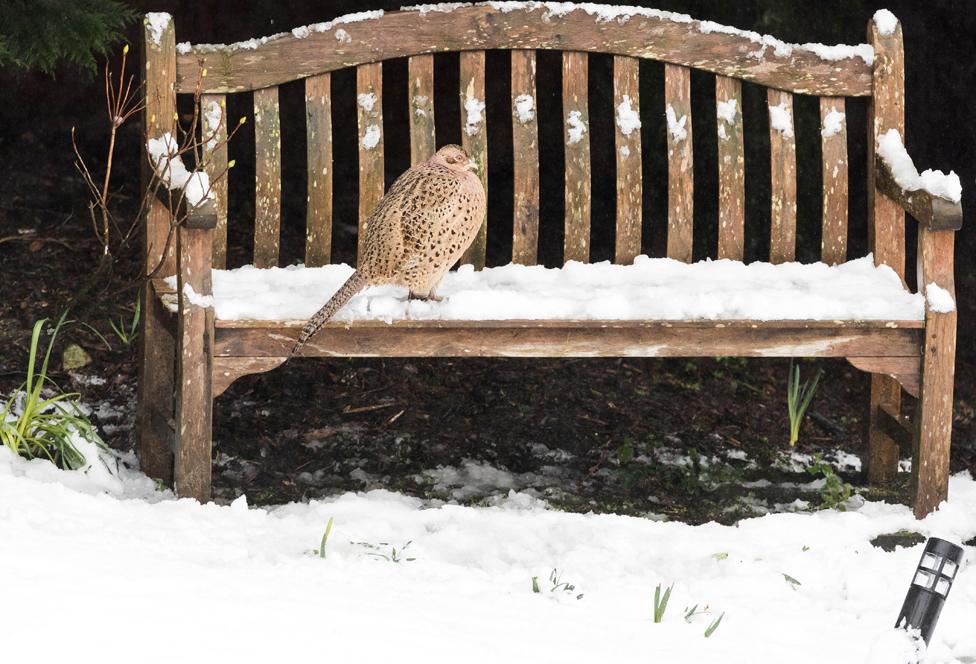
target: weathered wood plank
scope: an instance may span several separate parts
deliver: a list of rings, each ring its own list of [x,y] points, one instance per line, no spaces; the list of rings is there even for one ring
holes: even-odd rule
[[[886,372],[871,374],[871,393],[867,421],[867,453],[864,463],[867,481],[874,485],[888,484],[895,479],[900,455],[896,442],[890,438],[880,424],[881,410],[886,409],[893,411],[900,411],[901,397],[901,386],[896,378]]]
[[[411,165],[423,162],[430,158],[436,150],[434,107],[434,56],[429,54],[408,58],[408,74],[409,78],[408,105],[410,135]]]
[[[921,368],[921,357],[847,357],[848,361],[856,368],[875,374],[882,374],[881,378],[891,377],[906,391],[910,394],[917,397],[919,388]],[[869,422],[875,422],[874,419],[869,418]],[[879,482],[884,480],[878,478]]]
[[[151,412],[154,407],[173,413],[173,380],[175,365],[175,340],[166,330],[163,307],[149,287],[141,289],[140,298],[144,321],[139,338],[139,375],[137,420],[136,427],[141,467],[146,474],[167,483],[172,480],[173,456],[168,437],[159,435],[152,425]],[[175,134],[176,101],[175,84],[177,68],[174,25],[171,20],[158,35],[145,20],[143,30],[142,68],[145,76],[143,122],[145,133],[142,149],[141,173],[143,190],[149,186],[152,172],[144,141],[168,133]],[[165,205],[154,198],[149,203],[143,230],[144,274],[150,274],[159,266],[158,277],[170,276],[176,272],[175,242],[165,251],[171,224],[171,216]]]
[[[870,100],[868,114],[868,146],[869,154],[875,150],[878,137],[890,129],[897,129],[904,137],[904,62],[901,24],[891,35],[880,35],[872,19],[868,21],[868,41],[875,50],[875,66],[873,70],[873,95]],[[888,265],[904,279],[905,257],[905,213],[897,204],[878,190],[875,182],[876,170],[869,159],[867,191],[869,248],[873,253],[876,263]],[[897,472],[897,445],[872,422],[868,433],[867,474],[869,481],[881,482],[894,478]],[[872,379],[869,413],[874,413],[882,404],[896,411],[900,409],[901,397],[898,385],[890,377],[874,375]]]
[[[282,357],[228,357],[215,357],[213,361],[213,397],[215,398],[222,394],[231,384],[239,378],[248,375],[267,372],[281,365],[288,358]]]
[[[380,320],[351,323],[333,322],[305,348],[306,355],[332,356],[453,357],[490,356],[560,357],[679,356],[829,357],[918,355],[921,333],[917,328],[891,328],[876,324],[861,327],[814,324],[781,320],[778,325],[706,322],[572,321],[396,321],[392,325]],[[275,321],[263,327],[248,326],[232,327],[218,326],[215,353],[222,356],[284,357],[290,351],[305,321]]]
[[[639,60],[635,58],[616,56],[613,63],[616,165],[616,211],[615,262],[619,264],[630,264],[641,251],[642,227],[643,223],[642,210],[642,156],[639,83]]]
[[[781,263],[795,260],[796,221],[797,203],[796,162],[796,153],[793,116],[793,102],[791,93],[771,89],[767,92],[770,118],[771,212],[770,253],[770,263]]]
[[[202,95],[200,105],[202,148],[202,159],[211,184],[211,190],[216,207],[217,223],[213,237],[213,268],[218,269],[226,269],[228,192],[227,181],[228,157],[227,143],[228,125],[226,113],[226,99],[224,95]]]
[[[914,511],[917,518],[922,518],[937,508],[948,495],[948,487],[953,405],[957,311],[937,312],[927,305],[924,344],[922,352],[922,377],[915,424],[915,445],[912,469],[913,487],[915,492]],[[955,298],[953,267],[955,234],[951,231],[934,231],[921,227],[919,231],[918,255],[919,259],[919,290],[926,292],[927,285],[932,284],[942,288]]]
[[[539,221],[539,170],[538,129],[536,95],[536,53],[531,50],[512,50],[511,55],[511,83],[513,126],[513,183],[514,199],[513,240],[512,260],[517,264],[537,264]]]
[[[837,264],[845,262],[847,257],[848,199],[848,157],[845,100],[841,98],[821,97],[820,103],[822,150],[823,211],[821,260],[827,264]]]
[[[562,86],[565,153],[565,168],[564,263],[573,260],[589,263],[590,242],[591,188],[588,95],[588,54],[580,52],[563,52],[562,57]]]
[[[741,80],[720,76],[716,80],[716,105],[718,144],[719,199],[718,249],[716,254],[719,259],[743,260],[744,253],[745,201],[745,171]]]
[[[181,497],[191,497],[203,502],[209,500],[211,492],[212,372],[214,340],[214,308],[206,305],[203,299],[212,295],[211,267],[212,243],[212,230],[181,227],[178,232],[178,270],[179,316],[178,320],[175,422],[175,447],[174,479],[176,494]]]
[[[881,35],[871,19],[868,26],[868,41],[875,48],[874,95],[870,100],[868,116],[868,149],[873,152],[881,135],[892,129],[898,130],[901,136],[905,137],[904,102],[904,60],[901,24],[891,35]],[[877,264],[886,263],[900,275],[904,276],[905,250],[905,212],[899,205],[878,190],[876,184],[877,169],[870,167],[873,160],[869,160],[868,177],[869,246]]]
[[[143,69],[145,73],[145,102],[143,113],[145,139],[158,138],[167,133],[176,136],[176,123],[177,113],[175,88],[177,75],[175,33],[172,19],[167,23],[159,34],[144,19]],[[144,236],[146,261],[146,275],[156,270],[155,276],[165,277],[175,274],[176,268],[175,238],[168,241],[171,227],[171,213],[161,201],[154,199],[149,204],[146,219]],[[141,173],[144,189],[149,187],[153,173],[145,142],[141,148],[143,156]]]
[[[175,335],[170,323],[173,317],[166,309],[161,299],[157,297],[152,288],[146,287],[140,295],[143,320],[140,332],[140,354],[137,420],[138,450],[141,469],[148,475],[169,485],[173,480],[173,447],[169,436],[161,435],[158,429],[153,426],[151,415],[154,409],[164,412],[171,418],[174,412],[174,376],[176,360]]]
[[[485,108],[485,51],[471,51],[460,53],[460,93],[462,146],[477,166],[477,173],[487,194],[488,188],[488,147]],[[462,264],[472,264],[477,270],[485,266],[487,240],[487,213],[477,235],[461,258]]]
[[[276,267],[278,263],[280,242],[281,176],[280,120],[277,87],[259,89],[254,92],[255,141],[256,149],[254,264],[258,268]]]
[[[594,328],[621,327],[701,328],[716,331],[734,328],[759,330],[774,329],[788,329],[869,330],[879,328],[921,331],[925,325],[924,320],[770,320],[703,320],[695,319],[648,321],[640,320],[551,319],[469,320],[392,320],[390,321],[366,320],[340,323],[346,327],[371,326],[381,327],[380,322],[387,327],[424,329],[431,328],[541,328],[561,329],[569,325]],[[239,320],[217,319],[217,328],[277,328],[303,327],[308,320],[265,320],[245,319]],[[889,357],[918,356],[917,350],[908,353],[896,352],[889,353]],[[175,292],[163,285],[157,292],[164,295]]]
[[[551,17],[551,9],[542,3],[500,12],[488,6],[465,6],[449,12],[388,12],[379,18],[346,23],[334,20],[325,31],[312,30],[300,37],[287,32],[253,48],[198,45],[179,56],[180,92],[192,92],[201,68],[208,68],[204,92],[234,92],[273,85],[327,71],[388,59],[435,52],[496,49],[546,49],[601,52],[660,60],[748,80],[758,84],[804,94],[835,96],[867,96],[871,94],[871,67],[859,56],[831,62],[800,46],[781,50],[743,35],[703,29],[700,21],[679,22],[656,16],[633,16],[625,21],[604,21],[582,9]]]
[[[875,161],[877,191],[898,205],[903,211],[907,212],[922,225],[934,231],[941,230],[958,230],[962,228],[963,216],[961,202],[933,195],[924,190],[906,191],[897,183],[889,166],[878,156]]]
[[[331,109],[331,74],[327,73],[305,79],[306,140],[307,160],[307,195],[305,264],[310,267],[326,265],[331,261],[333,202],[333,147]]]
[[[911,453],[913,445],[913,428],[899,412],[893,410],[887,406],[882,405],[878,410],[877,426],[884,431],[889,438],[896,443],[899,456],[905,453]]]
[[[357,69],[357,97],[359,140],[359,227],[357,256],[363,256],[363,243],[365,236],[365,222],[381,199],[385,191],[384,174],[384,152],[382,102],[382,63],[360,65]]]
[[[665,64],[665,93],[668,152],[668,216],[667,257],[686,262],[691,262],[693,245],[693,193],[694,189],[690,73],[687,67]]]

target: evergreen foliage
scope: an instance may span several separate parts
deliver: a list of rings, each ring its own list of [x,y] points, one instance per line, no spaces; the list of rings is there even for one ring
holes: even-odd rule
[[[105,54],[110,46],[123,38],[123,29],[137,17],[137,13],[119,0],[1,0],[0,5],[0,66],[13,65],[24,68],[38,68],[46,73],[52,73],[57,64],[63,62],[79,66],[94,72],[96,68],[96,56]]]

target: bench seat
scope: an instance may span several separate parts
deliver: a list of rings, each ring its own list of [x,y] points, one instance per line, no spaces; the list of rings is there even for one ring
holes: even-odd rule
[[[561,268],[512,264],[475,271],[469,264],[447,274],[436,292],[444,298],[442,302],[408,300],[406,288],[376,285],[356,296],[335,315],[337,321],[368,320],[637,320],[645,321],[704,320],[924,320],[924,295],[909,292],[895,272],[886,265],[876,266],[871,256],[836,265],[787,263],[778,265],[725,260],[685,263],[665,258],[638,257],[631,265],[569,263]],[[212,271],[216,320],[308,320],[352,274],[352,268],[342,263],[319,267],[245,268]],[[165,280],[171,290],[177,285],[175,276]],[[175,297],[169,307],[175,311]]]
[[[408,301],[405,288],[375,286],[354,297],[303,350],[303,356],[381,357],[480,356],[535,357],[665,357],[670,356],[845,357],[857,366],[896,376],[911,394],[917,391],[925,305],[923,296],[905,289],[899,277],[887,266],[876,266],[870,256],[838,265],[745,263],[727,260],[690,263],[641,256],[631,265],[570,263],[562,268],[511,265],[475,271],[468,265],[448,274],[440,288],[444,302]],[[273,369],[284,361],[306,321],[352,273],[351,267],[339,264],[320,267],[252,268],[213,271],[214,341],[214,390],[217,395],[241,374]],[[171,325],[175,325],[178,307],[174,278],[154,282]]]

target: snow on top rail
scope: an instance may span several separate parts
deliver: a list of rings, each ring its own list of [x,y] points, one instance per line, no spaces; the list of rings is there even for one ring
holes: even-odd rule
[[[819,43],[794,44],[785,42],[769,35],[728,26],[711,21],[701,21],[681,13],[634,6],[619,6],[594,3],[544,2],[531,0],[525,1],[451,2],[401,6],[402,12],[418,12],[422,17],[432,12],[445,13],[471,7],[487,7],[506,13],[518,10],[532,11],[540,8],[545,10],[543,20],[551,20],[578,10],[596,18],[598,22],[616,21],[623,23],[636,16],[656,18],[678,23],[694,24],[702,34],[718,33],[743,37],[753,42],[759,47],[754,56],[761,60],[769,48],[778,56],[788,56],[795,50],[805,50],[813,53],[823,60],[834,61],[858,57],[870,66],[874,60],[874,49],[868,44],[846,45],[827,45]],[[303,39],[314,33],[328,32],[341,25],[382,18],[384,10],[349,13],[330,21],[296,27],[290,31],[228,44],[192,44],[183,41],[176,46],[180,54],[252,50],[264,44],[290,36]]]
[[[465,6],[487,6],[503,12],[544,8],[544,20],[560,17],[575,11],[581,11],[596,18],[598,22],[616,21],[623,24],[636,16],[656,18],[678,23],[693,24],[703,34],[718,33],[743,37],[761,47],[752,55],[761,60],[770,47],[777,56],[788,57],[794,49],[810,51],[825,61],[834,61],[858,57],[870,66],[874,63],[874,50],[869,44],[849,45],[826,45],[819,43],[793,44],[785,42],[769,35],[740,29],[711,21],[699,21],[687,14],[642,7],[591,3],[556,2],[503,0],[474,3],[443,3],[400,7],[402,11],[415,10],[423,14],[435,11],[452,11]]]
[[[298,39],[305,39],[313,33],[323,33],[331,31],[335,28],[341,28],[335,32],[336,39],[343,43],[349,35],[339,26],[382,18],[384,10],[375,10],[346,14],[330,21],[296,27],[289,32],[283,32],[263,37],[255,38],[229,44],[192,44],[188,42],[177,43],[177,52],[181,54],[197,53],[198,54],[247,50],[254,50],[265,44],[292,36]]]
[[[748,320],[922,320],[924,313],[924,295],[907,292],[898,276],[887,266],[876,267],[871,256],[838,265],[786,263],[777,265],[719,260],[687,264],[670,259],[639,256],[632,265],[569,263],[561,269],[513,264],[476,271],[469,265],[447,275],[438,290],[444,302],[407,301],[405,289],[392,286],[375,286],[354,297],[336,316],[337,320]],[[311,268],[299,266],[264,269],[247,266],[233,270],[213,272],[213,294],[219,320],[303,320],[313,315],[353,272],[346,264]]]
[[[664,60],[803,94],[839,96],[870,96],[874,51],[870,45],[791,44],[765,34],[692,18],[686,14],[632,6],[614,6],[594,3],[540,2],[532,0],[409,5],[394,12],[371,11],[350,14],[325,22],[296,27],[291,31],[229,44],[178,44],[180,92],[192,91],[201,68],[209,69],[204,92],[232,92],[274,85],[318,73],[385,59],[446,50],[525,48],[588,50]],[[298,46],[310,38],[316,41],[288,60],[294,67],[277,67],[269,71],[263,58],[284,58],[283,46]],[[663,30],[654,41],[646,39],[647,30]],[[495,13],[498,21],[481,21],[486,13]],[[210,54],[232,56],[224,60],[206,59]],[[430,21],[429,29],[418,30],[418,21]],[[698,34],[703,40],[688,41]]]

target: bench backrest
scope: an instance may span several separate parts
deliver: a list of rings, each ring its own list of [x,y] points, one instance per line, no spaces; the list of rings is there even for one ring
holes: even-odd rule
[[[278,265],[281,199],[281,151],[278,85],[303,78],[305,83],[308,189],[305,264],[320,265],[331,261],[333,188],[332,121],[330,71],[355,66],[358,105],[359,227],[384,193],[382,61],[408,57],[410,157],[415,164],[435,151],[433,53],[460,51],[460,111],[462,143],[478,163],[487,188],[486,104],[506,104],[512,123],[514,211],[511,260],[527,264],[537,263],[539,251],[539,130],[536,109],[536,49],[562,50],[562,95],[565,148],[564,261],[590,259],[591,199],[587,53],[612,54],[616,182],[615,261],[628,262],[640,252],[643,225],[641,135],[634,122],[640,111],[638,61],[643,58],[664,61],[668,175],[667,256],[690,262],[694,227],[694,184],[690,84],[692,68],[715,73],[715,108],[694,110],[716,116],[718,191],[717,258],[743,259],[746,196],[742,80],[768,87],[771,198],[769,260],[781,263],[795,258],[797,195],[796,142],[792,115],[794,94],[820,96],[823,187],[822,261],[835,263],[847,260],[848,156],[845,97],[870,97],[868,166],[869,248],[903,276],[905,245],[904,213],[874,189],[873,138],[892,128],[904,132],[904,73],[901,26],[885,35],[869,22],[867,47],[831,47],[787,45],[772,38],[654,10],[561,3],[490,3],[349,16],[260,40],[230,46],[176,45],[173,22],[146,19],[146,130],[150,137],[175,129],[176,94],[201,90],[203,132],[229,94],[253,90],[256,156],[254,263],[260,267]],[[511,50],[511,99],[485,99],[485,49]],[[219,223],[215,238],[214,267],[223,267],[226,259],[227,178],[215,186]],[[150,266],[158,259],[169,222],[151,212],[147,229]],[[487,230],[483,229],[464,260],[484,266]],[[209,168],[219,174],[227,164],[226,145],[218,141]]]

